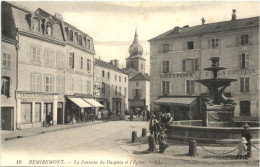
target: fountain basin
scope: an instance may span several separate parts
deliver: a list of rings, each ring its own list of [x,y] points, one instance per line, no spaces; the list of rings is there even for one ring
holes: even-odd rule
[[[169,139],[180,141],[188,142],[190,140],[196,140],[200,143],[209,143],[214,144],[222,142],[224,140],[236,144],[238,143],[241,137],[241,133],[244,128],[242,127],[203,127],[202,124],[202,120],[189,120],[185,121],[175,121],[167,128],[167,132],[166,132]],[[248,128],[248,129],[252,135],[252,140],[253,138],[255,142],[259,140],[259,134],[260,130],[259,123],[257,122],[252,122],[248,124],[251,125],[256,126],[258,127],[252,127]],[[245,122],[241,123],[240,121],[238,125],[245,124]],[[234,125],[236,125],[236,122],[234,122]]]

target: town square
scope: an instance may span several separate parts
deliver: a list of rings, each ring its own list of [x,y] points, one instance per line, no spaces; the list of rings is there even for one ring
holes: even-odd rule
[[[1,1],[1,84],[1,151],[0,166],[79,166],[96,167],[117,166],[121,167],[158,166],[259,166],[259,134],[260,130],[259,113],[259,92],[260,88],[259,61],[259,1],[214,2],[206,1],[53,1]]]

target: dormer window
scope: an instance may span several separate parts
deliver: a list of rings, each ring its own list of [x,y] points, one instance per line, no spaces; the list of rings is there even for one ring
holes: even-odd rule
[[[87,39],[87,48],[90,49],[90,39]]]
[[[46,34],[52,36],[52,24],[51,23],[47,23]]]
[[[78,42],[78,34],[79,33],[75,32],[76,43],[78,44],[79,40]]]
[[[40,20],[37,18],[33,18],[33,31],[40,32]]]
[[[82,37],[83,36],[79,35],[79,45],[83,46],[82,45]]]
[[[84,46],[86,49],[86,37],[83,37],[84,41]]]
[[[71,29],[69,32],[69,40],[72,41],[73,41],[73,31]]]

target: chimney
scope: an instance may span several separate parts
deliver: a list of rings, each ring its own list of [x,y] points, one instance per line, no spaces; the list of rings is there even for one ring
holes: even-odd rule
[[[63,20],[63,18],[61,14],[57,13],[56,12],[54,16],[59,19],[62,20]]]
[[[202,24],[203,26],[206,20],[205,21],[204,17],[200,20],[202,20]]]
[[[115,59],[113,60],[111,60],[110,63],[112,65],[118,68],[119,68],[119,60]]]
[[[232,15],[232,20],[236,20],[236,9],[233,9],[232,12],[233,12]]]
[[[119,67],[119,60],[115,59],[114,62],[115,60],[115,65],[118,69]]]

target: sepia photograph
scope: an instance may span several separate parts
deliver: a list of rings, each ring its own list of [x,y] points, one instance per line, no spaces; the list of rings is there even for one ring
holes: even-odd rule
[[[147,1],[143,0],[123,1],[19,1],[1,0],[1,125],[0,166],[68,167],[72,166],[83,167],[184,167],[219,166],[259,167],[260,137],[259,103],[260,88],[259,49],[259,31],[260,1]]]

